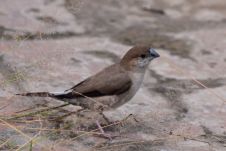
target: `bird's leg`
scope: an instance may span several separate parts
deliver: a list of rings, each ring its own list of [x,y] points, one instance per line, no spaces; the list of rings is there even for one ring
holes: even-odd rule
[[[100,131],[103,137],[104,136],[106,138],[108,138],[111,142],[112,140],[112,138],[110,134],[106,134],[100,124],[98,120],[96,120],[96,124],[98,127],[98,128]]]
[[[109,125],[119,125],[123,126],[125,121],[126,121],[130,118],[132,117],[134,120],[134,121],[139,122],[133,114],[130,114],[121,120],[119,121],[110,122],[110,120],[102,113],[104,112],[99,112],[100,114],[107,123]],[[106,134],[103,129],[98,120],[96,120],[96,124],[101,133],[104,138],[107,138],[111,141],[112,140],[112,136],[110,134]],[[116,138],[118,136],[117,134]]]
[[[107,123],[107,124],[111,124],[112,122],[102,113],[104,112],[100,112],[100,114]]]

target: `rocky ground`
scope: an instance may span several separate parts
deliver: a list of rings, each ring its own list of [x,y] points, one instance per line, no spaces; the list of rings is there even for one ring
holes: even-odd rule
[[[92,150],[139,151],[221,151],[226,150],[226,40],[226,4],[224,0],[135,0],[22,0],[18,1],[1,0],[0,11],[0,119],[0,150],[63,150],[88,151]],[[30,98],[14,96],[13,94],[30,91],[61,91],[70,87],[107,66],[118,61],[125,52],[135,44],[150,44],[160,53],[161,57],[152,62],[146,75],[143,86],[136,96],[130,102],[114,111],[104,113],[110,118],[115,121],[122,119],[130,114],[134,114],[139,122],[131,118],[123,122],[123,126],[119,125],[107,125],[105,132],[114,136],[111,141],[98,136],[99,131],[91,131],[96,129],[95,120],[102,119],[95,114],[88,112],[61,117],[79,109],[79,107],[71,106],[52,108],[64,103],[48,98]]]

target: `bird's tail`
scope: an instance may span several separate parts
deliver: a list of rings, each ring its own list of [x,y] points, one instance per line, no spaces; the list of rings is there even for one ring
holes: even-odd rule
[[[27,92],[29,93],[25,93],[15,94],[18,95],[22,96],[37,97],[50,97],[58,99],[70,98],[72,96],[67,92],[68,93],[64,92]]]
[[[27,92],[29,93],[25,93],[15,94],[17,95],[24,96],[37,97],[52,97],[55,95],[49,92]]]

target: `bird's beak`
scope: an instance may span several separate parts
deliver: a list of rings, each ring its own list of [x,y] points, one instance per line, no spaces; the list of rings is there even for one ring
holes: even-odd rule
[[[157,58],[161,56],[152,48],[150,48],[149,53],[150,51],[150,56],[154,58]]]

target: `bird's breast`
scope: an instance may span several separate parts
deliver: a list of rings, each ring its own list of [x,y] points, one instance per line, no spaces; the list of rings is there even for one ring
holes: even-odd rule
[[[144,77],[144,72],[131,72],[129,75],[132,81],[132,85],[129,90],[124,93],[120,95],[117,103],[115,103],[113,107],[116,108],[124,104],[130,100],[136,93],[139,89],[143,81]]]
[[[142,83],[144,78],[144,72],[133,72],[129,74],[132,81],[132,85],[129,91],[129,93],[132,93],[130,94],[131,96],[132,97],[133,97],[141,86]]]

